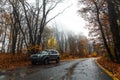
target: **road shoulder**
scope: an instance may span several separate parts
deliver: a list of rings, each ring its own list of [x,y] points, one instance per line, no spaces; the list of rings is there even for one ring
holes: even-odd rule
[[[95,62],[99,67],[111,77],[114,79],[112,80],[120,80],[114,76],[111,72],[106,69],[97,62],[97,58],[95,61]]]

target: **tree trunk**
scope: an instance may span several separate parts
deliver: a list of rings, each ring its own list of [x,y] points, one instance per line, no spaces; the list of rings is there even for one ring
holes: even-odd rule
[[[119,64],[120,62],[120,32],[119,27],[120,29],[119,23],[117,23],[117,17],[120,15],[116,13],[117,11],[115,9],[116,5],[114,1],[115,0],[107,0],[108,4],[108,13],[110,26],[113,37],[114,44],[115,46],[115,50],[114,48],[115,52],[115,55],[116,59],[118,62]],[[118,0],[119,4],[120,2],[119,0]]]
[[[114,58],[111,52],[106,40],[104,32],[100,19],[100,14],[99,16],[100,12],[99,14],[99,9],[96,2],[94,2],[94,4],[96,8],[97,19],[100,29],[103,39],[104,43],[104,45],[106,49],[111,60],[114,61]]]

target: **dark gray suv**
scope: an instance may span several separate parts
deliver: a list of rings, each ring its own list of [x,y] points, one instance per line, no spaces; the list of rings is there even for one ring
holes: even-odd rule
[[[51,61],[56,61],[56,63],[59,63],[60,57],[59,52],[57,50],[49,49],[50,50],[46,50],[36,53],[37,54],[32,54],[30,57],[31,62],[32,64],[41,63],[48,64],[50,60]]]

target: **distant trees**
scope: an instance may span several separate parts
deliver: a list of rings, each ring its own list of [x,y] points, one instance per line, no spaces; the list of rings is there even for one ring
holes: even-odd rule
[[[54,37],[55,37],[58,44],[58,48],[60,53],[69,53],[69,55],[76,56],[87,56],[88,53],[92,53],[92,48],[90,48],[90,45],[88,39],[82,34],[76,35],[72,32],[63,30],[58,30],[60,29],[56,26],[58,25],[55,25],[55,29],[52,31],[54,31],[53,34],[54,32]]]
[[[81,34],[77,35],[70,33],[68,33],[68,40],[69,50],[71,54],[71,55],[75,56],[73,55],[78,56],[87,56],[91,49],[90,47],[89,49],[90,44],[89,46],[89,42],[87,38],[87,37]],[[92,53],[92,52],[91,51],[91,53]]]
[[[0,14],[1,19],[0,19],[1,31],[4,31],[0,34],[5,38],[1,38],[2,40],[2,50],[4,53],[3,49],[7,49],[7,52],[16,53],[16,51],[19,52],[26,48],[26,50],[30,53],[35,53],[37,51],[36,48],[37,46],[37,49],[41,47],[43,40],[43,36],[46,36],[43,33],[44,29],[48,22],[49,22],[56,17],[61,14],[64,10],[60,12],[54,16],[49,19],[47,19],[47,17],[49,14],[62,0],[38,0],[38,2],[36,2],[36,6],[30,4],[25,0],[4,0],[0,2],[1,3],[0,6],[3,6],[0,9]],[[6,40],[5,39],[7,39],[7,48],[5,48],[6,45],[4,44]]]
[[[108,54],[112,61],[116,60],[120,63],[118,59],[120,51],[119,51],[120,49],[118,51],[118,47],[120,48],[120,43],[119,45],[120,40],[119,42],[120,39],[118,39],[120,35],[119,33],[120,31],[119,26],[120,28],[120,19],[118,14],[120,13],[120,9],[117,7],[120,6],[120,1],[118,0],[106,0],[108,1],[104,0],[82,0],[78,2],[84,4],[83,6],[84,7],[79,10],[79,11],[82,15],[89,23],[90,34],[91,35],[94,37],[95,37],[96,41],[93,41],[100,44],[101,44],[100,48],[103,43],[105,48],[106,48]],[[114,49],[114,54],[113,52]],[[116,52],[117,50],[117,54]]]
[[[4,1],[0,2],[0,6],[3,6],[1,7],[0,8],[0,43],[2,43],[1,51],[15,54],[16,53],[26,53],[24,52],[31,53],[35,53],[40,50],[43,50],[49,48],[54,48],[58,49],[60,53],[68,53],[69,55],[76,56],[87,56],[85,55],[89,52],[90,54],[90,51],[88,51],[88,44],[89,42],[85,36],[81,34],[80,35],[76,35],[72,32],[68,32],[63,30],[61,30],[58,28],[52,28],[47,25],[50,21],[62,13],[65,9],[49,19],[48,18],[49,14],[62,0],[35,0],[37,1],[35,6],[30,4],[25,0],[2,0]]]
[[[48,41],[51,37],[52,39],[53,34],[53,30],[47,26],[44,28],[43,34],[42,32],[41,45],[41,49],[43,50],[48,48]]]

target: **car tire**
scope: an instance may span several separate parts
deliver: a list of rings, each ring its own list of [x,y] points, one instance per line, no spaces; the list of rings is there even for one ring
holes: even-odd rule
[[[47,57],[44,61],[44,63],[46,66],[49,62],[49,59]]]
[[[56,60],[56,63],[60,63],[58,62],[60,61],[58,57]]]

